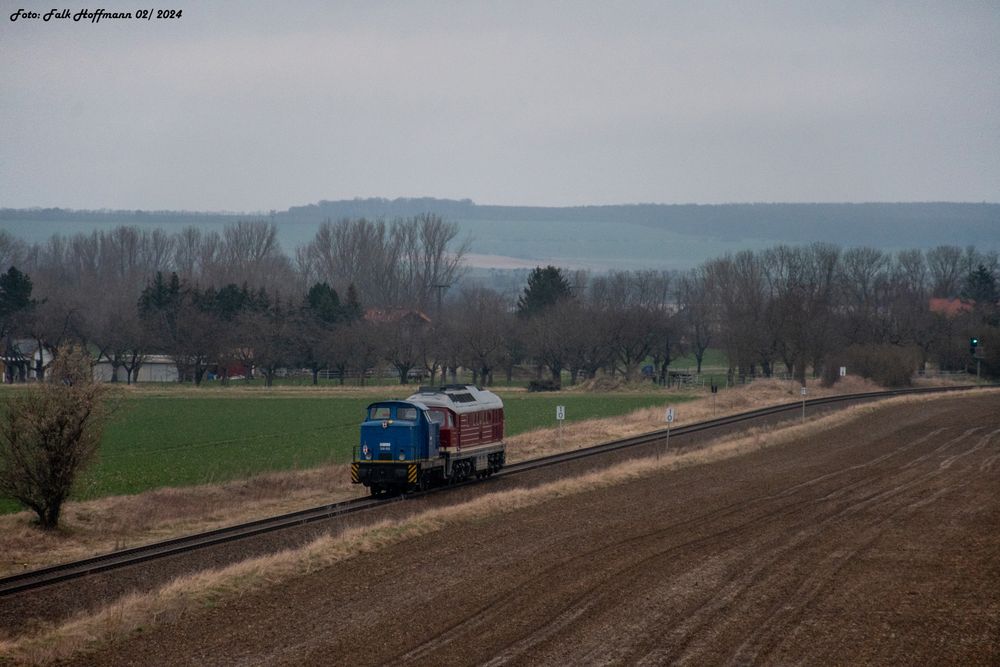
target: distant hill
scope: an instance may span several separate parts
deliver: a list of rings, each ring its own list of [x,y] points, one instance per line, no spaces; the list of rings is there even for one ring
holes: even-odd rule
[[[272,220],[278,225],[283,245],[289,250],[310,240],[321,221],[360,217],[389,219],[431,212],[459,224],[462,234],[471,239],[473,254],[510,257],[530,262],[552,261],[594,268],[684,268],[729,251],[788,243],[829,242],[844,246],[868,245],[888,250],[933,247],[939,245],[975,245],[985,250],[1000,250],[1000,204],[985,203],[739,204],[715,205],[636,204],[570,207],[481,206],[469,200],[423,198],[389,199],[375,198],[319,202],[282,211],[247,213],[212,213],[177,211],[79,211],[64,209],[0,209],[0,225],[29,241],[39,241],[57,232],[66,234],[124,224],[161,226],[171,230],[188,224],[216,228],[239,219]]]
[[[432,211],[449,219],[468,220],[600,223],[617,222],[642,225],[688,235],[708,236],[719,239],[748,238],[771,239],[794,243],[821,241],[879,246],[897,246],[902,241],[913,246],[930,247],[941,244],[972,244],[1000,237],[1000,204],[974,203],[844,203],[791,204],[783,203],[707,205],[636,204],[568,207],[534,207],[478,205],[469,200],[417,199],[368,199],[329,201],[290,209],[278,215],[279,219],[297,222],[348,217],[403,217]]]

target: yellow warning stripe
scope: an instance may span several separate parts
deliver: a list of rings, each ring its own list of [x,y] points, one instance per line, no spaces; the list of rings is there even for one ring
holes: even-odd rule
[[[411,463],[408,467],[408,483],[416,483],[417,479],[417,466]]]
[[[352,483],[359,483],[359,463],[352,463],[351,468],[351,479]]]

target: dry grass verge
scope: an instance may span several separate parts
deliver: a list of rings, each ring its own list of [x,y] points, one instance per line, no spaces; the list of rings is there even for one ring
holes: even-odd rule
[[[555,429],[541,429],[520,434],[508,439],[508,461],[516,462],[608,441],[637,435],[664,428],[664,409],[669,403],[669,396],[665,396],[663,406],[640,409],[623,416],[565,424],[561,432]],[[714,395],[705,388],[703,397],[676,406],[674,426],[683,426],[720,416],[739,413],[767,406],[791,402],[799,399],[799,383],[776,380],[760,380],[753,383],[726,390]],[[830,388],[823,387],[817,382],[810,381],[807,386],[808,398],[854,393],[879,391],[884,388],[859,378],[849,377]]]
[[[346,532],[336,537],[324,536],[303,547],[180,578],[157,591],[125,597],[92,614],[83,614],[57,626],[0,641],[0,659],[32,664],[48,664],[165,622],[205,610],[230,597],[258,591],[325,568],[351,557],[465,522],[515,512],[555,499],[579,494],[684,467],[708,463],[740,455],[766,447],[789,443],[892,406],[940,400],[941,396],[908,396],[850,408],[801,425],[756,429],[693,452],[631,461],[596,472],[534,488],[492,493],[453,507],[432,510],[404,520],[387,522]],[[948,398],[982,396],[979,391]]]
[[[180,488],[166,488],[129,496],[119,496],[66,504],[60,530],[44,532],[33,525],[33,514],[26,512],[0,516],[0,574],[37,568],[49,564],[68,561],[232,524],[356,497],[360,491],[350,484],[348,467],[341,465],[306,470],[258,475],[247,479],[219,484]]]

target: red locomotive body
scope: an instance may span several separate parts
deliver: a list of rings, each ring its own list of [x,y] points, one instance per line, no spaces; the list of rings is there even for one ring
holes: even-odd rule
[[[469,385],[450,385],[440,388],[430,388],[422,387],[420,392],[411,396],[407,400],[419,402],[427,406],[434,420],[440,422],[440,446],[442,450],[456,452],[479,446],[501,443],[504,435],[504,417],[502,401],[496,395]]]

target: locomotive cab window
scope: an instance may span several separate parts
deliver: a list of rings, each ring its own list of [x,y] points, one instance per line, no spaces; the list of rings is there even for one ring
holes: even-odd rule
[[[391,409],[387,406],[375,406],[370,409],[370,413],[369,420],[386,420],[391,418]]]
[[[417,409],[413,407],[398,407],[397,410],[397,419],[401,420],[405,420],[414,421],[417,419]]]
[[[440,424],[442,428],[454,427],[454,424],[451,415],[444,410],[438,409],[431,409],[428,413],[429,417],[432,422]]]

